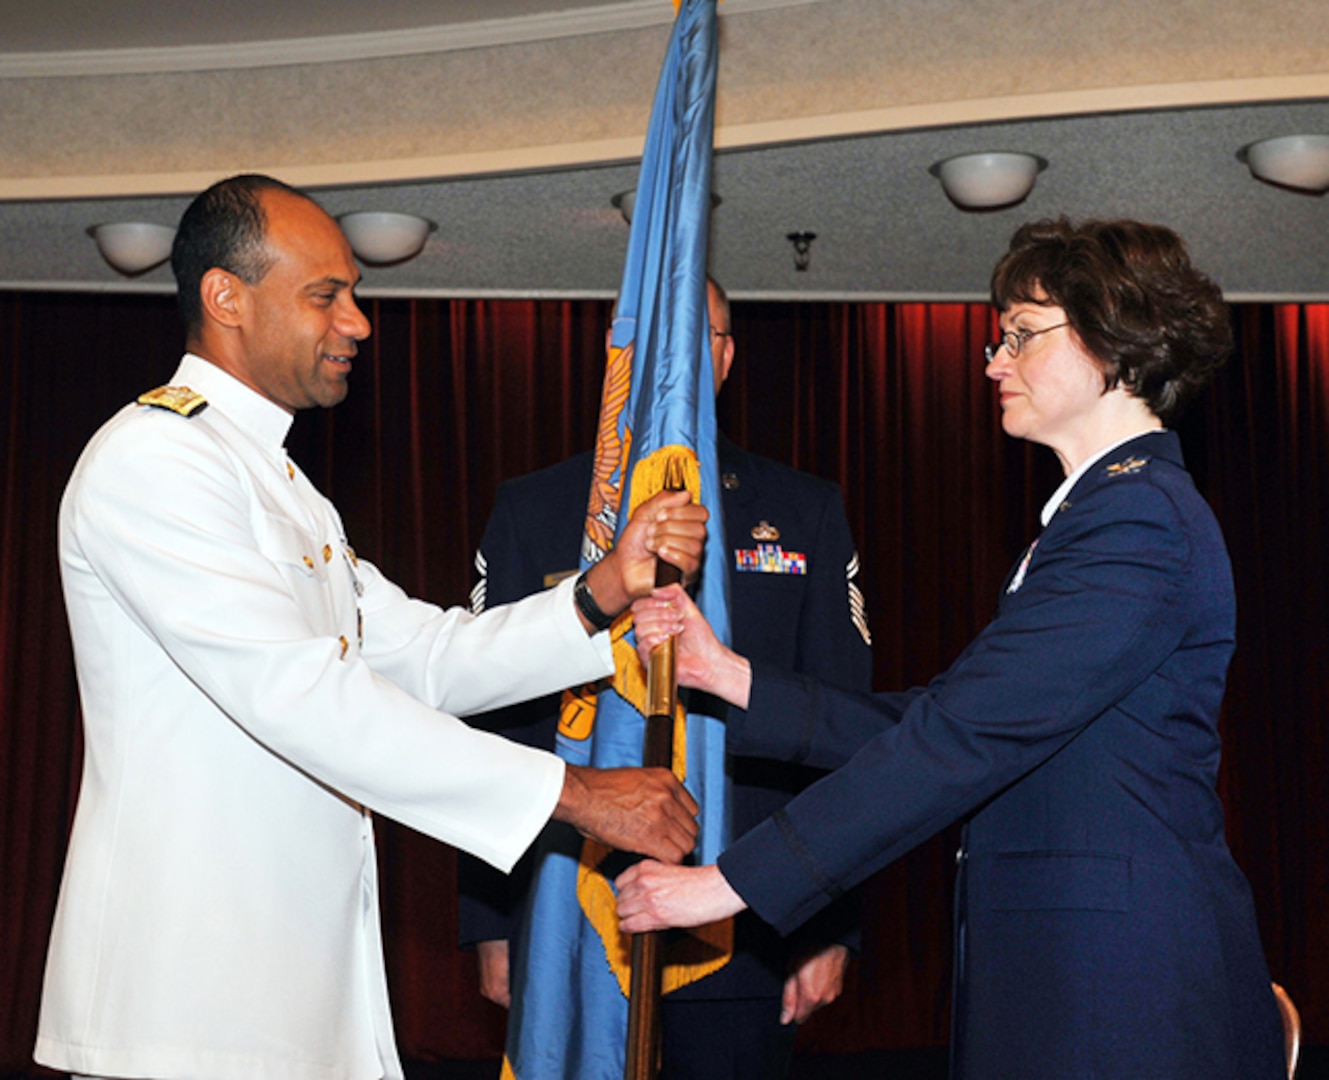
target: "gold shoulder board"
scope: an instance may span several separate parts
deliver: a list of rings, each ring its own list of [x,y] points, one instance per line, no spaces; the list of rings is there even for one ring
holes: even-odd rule
[[[185,386],[162,386],[138,396],[138,404],[166,409],[187,417],[192,417],[206,407],[207,402],[205,397]]]

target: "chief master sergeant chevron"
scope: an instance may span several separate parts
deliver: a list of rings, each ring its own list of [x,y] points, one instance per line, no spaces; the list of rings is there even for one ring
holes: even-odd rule
[[[36,1060],[78,1074],[158,1080],[373,1080],[403,1076],[392,1034],[378,921],[371,808],[507,869],[551,816],[616,846],[678,860],[694,845],[696,805],[666,770],[579,770],[548,754],[470,729],[454,717],[506,704],[612,671],[607,635],[593,632],[582,603],[616,612],[651,586],[655,553],[695,573],[704,537],[705,511],[670,493],[643,506],[614,555],[589,572],[590,599],[573,600],[573,582],[481,617],[412,600],[352,551],[335,510],[287,457],[283,444],[295,410],[341,402],[357,346],[371,331],[351,294],[360,274],[337,224],[305,195],[264,176],[224,180],[195,199],[182,219],[172,258],[189,348],[170,386],[124,408],[93,437],[75,469],[60,509],[60,559],[84,713],[85,767],[47,965]]]

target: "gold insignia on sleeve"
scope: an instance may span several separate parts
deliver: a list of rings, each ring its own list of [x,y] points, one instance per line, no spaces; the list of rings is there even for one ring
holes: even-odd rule
[[[205,397],[186,386],[173,386],[165,385],[140,395],[137,399],[137,404],[169,410],[188,418],[202,411],[208,405]]]
[[[763,519],[760,523],[751,530],[751,535],[754,540],[770,542],[778,540],[780,536],[779,530]]]

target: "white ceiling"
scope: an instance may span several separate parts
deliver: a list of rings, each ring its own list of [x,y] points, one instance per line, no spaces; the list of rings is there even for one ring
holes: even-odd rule
[[[373,0],[320,0],[316,3],[281,0],[29,0],[4,0],[0,42],[0,53],[46,53],[76,51],[131,50],[261,42],[432,28],[577,10],[635,7],[620,0]]]
[[[1100,114],[991,124],[927,128],[717,152],[713,185],[723,201],[712,217],[712,267],[736,297],[867,297],[972,298],[985,296],[988,271],[1016,224],[1036,216],[1131,216],[1168,223],[1186,235],[1196,257],[1234,297],[1329,298],[1329,198],[1274,188],[1253,180],[1235,152],[1254,139],[1302,131],[1329,132],[1329,101],[1319,100]],[[619,282],[627,230],[608,199],[636,183],[635,162],[547,171],[332,189],[314,192],[334,214],[355,209],[401,209],[423,214],[440,225],[420,257],[395,267],[366,269],[363,291],[372,294],[503,295],[611,295]],[[316,4],[245,1],[4,0],[0,60],[56,58],[73,53],[230,45],[539,18],[579,11],[599,19],[661,7],[663,0],[333,0]],[[166,267],[128,281],[102,263],[85,231],[106,220],[177,221],[185,197],[0,201],[0,287],[170,290]],[[1024,205],[990,213],[963,213],[946,199],[927,167],[952,153],[1021,148],[1050,162]],[[786,234],[797,229],[816,232],[808,271],[796,272]]]

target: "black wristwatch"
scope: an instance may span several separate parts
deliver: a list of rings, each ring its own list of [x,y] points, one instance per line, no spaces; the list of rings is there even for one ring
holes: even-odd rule
[[[597,632],[607,630],[612,624],[615,617],[605,613],[599,606],[594,597],[587,580],[587,572],[583,572],[576,580],[573,591],[575,604],[580,612]]]

